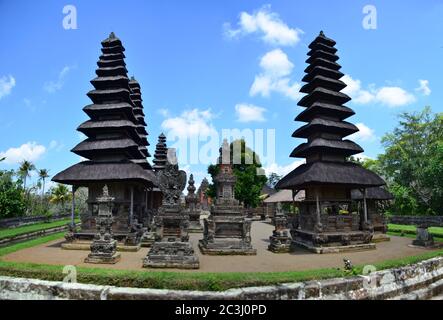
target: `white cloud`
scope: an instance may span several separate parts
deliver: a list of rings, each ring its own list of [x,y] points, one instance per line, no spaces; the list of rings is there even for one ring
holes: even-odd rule
[[[286,166],[281,166],[276,163],[274,163],[264,168],[266,176],[268,176],[272,173],[276,173],[278,175],[282,176],[282,177],[293,171],[293,170],[301,165],[305,164],[305,160],[297,160]]]
[[[32,161],[37,161],[46,151],[46,147],[42,145],[37,144],[37,142],[28,142],[16,148],[11,148],[3,152],[0,152],[0,158],[6,157],[7,158],[3,161],[7,164],[17,164],[24,160]]]
[[[214,117],[210,109],[204,110],[200,110],[196,107],[195,109],[183,111],[181,115],[177,117],[173,117],[166,119],[162,122],[161,127],[165,130],[169,130],[168,135],[173,135],[179,137],[210,136],[216,132],[215,128],[211,122]]]
[[[253,96],[260,95],[263,97],[269,97],[272,92],[277,92],[293,100],[297,100],[301,98],[301,94],[299,91],[301,87],[299,83],[290,83],[290,79],[289,77],[292,72],[294,65],[288,58],[286,54],[280,49],[275,49],[265,54],[260,61],[260,65],[262,72],[256,76],[250,90],[250,95]]]
[[[52,140],[49,145],[48,149],[50,150],[54,150],[58,152],[62,150],[64,148],[64,144],[61,143],[55,140]]]
[[[384,105],[391,107],[397,107],[407,105],[412,103],[416,101],[415,96],[409,93],[405,90],[399,87],[383,87],[376,92],[376,101]]]
[[[268,111],[264,108],[260,107],[250,104],[240,103],[242,104],[237,104],[235,107],[238,122],[261,122],[266,121],[264,114],[264,112]]]
[[[48,92],[49,93],[53,93],[59,90],[61,90],[65,82],[65,79],[68,74],[71,70],[75,69],[75,66],[65,66],[59,73],[57,81],[49,81],[44,84],[44,90]]]
[[[421,80],[420,78],[419,83],[419,87],[415,89],[417,92],[421,93],[426,96],[429,96],[431,93],[432,92],[430,88],[429,87],[429,80]]]
[[[357,79],[353,79],[350,75],[345,75],[341,80],[347,84],[347,86],[342,92],[349,95],[355,103],[360,104],[378,103],[390,107],[395,107],[404,106],[412,103],[416,101],[416,99],[414,95],[399,87],[389,86],[378,88],[371,86],[368,91],[362,88],[361,81]]]
[[[373,141],[377,138],[376,137],[374,130],[362,123],[357,123],[356,125],[359,130],[359,132],[355,133],[348,138],[352,140],[366,141],[371,142],[369,141]]]
[[[8,76],[6,76],[0,77],[0,99],[10,94],[12,89],[16,84],[16,81],[14,77],[10,75]]]
[[[277,13],[271,11],[271,5],[266,5],[250,14],[246,12],[241,12],[237,29],[232,29],[230,23],[224,23],[224,33],[227,38],[237,38],[244,35],[253,34],[260,34],[263,41],[267,44],[285,46],[293,46],[300,42],[300,35],[304,33],[302,30],[288,27],[288,25],[282,21]]]
[[[170,114],[168,109],[164,108],[160,108],[159,110],[158,108],[158,113],[164,117],[169,117]]]

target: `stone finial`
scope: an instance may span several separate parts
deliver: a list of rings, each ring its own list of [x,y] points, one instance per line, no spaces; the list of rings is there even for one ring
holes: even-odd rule
[[[324,37],[325,35],[323,31],[324,30],[321,30],[319,35]]]
[[[116,37],[114,33],[115,32],[111,32],[109,36],[109,39],[115,39]]]

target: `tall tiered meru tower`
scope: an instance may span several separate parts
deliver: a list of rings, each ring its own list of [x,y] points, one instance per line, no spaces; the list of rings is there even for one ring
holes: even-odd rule
[[[96,77],[91,82],[95,89],[86,94],[93,102],[82,109],[91,118],[82,124],[76,129],[88,137],[72,149],[75,154],[87,159],[55,175],[53,181],[72,185],[74,189],[81,186],[88,187],[88,213],[81,216],[81,231],[74,234],[76,239],[91,239],[95,233],[95,220],[98,206],[95,198],[100,196],[104,186],[108,186],[110,195],[115,198],[113,212],[115,218],[113,227],[114,237],[124,242],[133,227],[134,221],[141,221],[145,220],[149,199],[148,191],[152,188],[155,177],[146,158],[149,154],[147,150],[148,142],[141,102],[140,85],[134,80],[128,80],[123,44],[112,32],[109,37],[102,42],[102,52],[97,63]]]
[[[290,157],[306,158],[306,163],[285,176],[277,185],[277,189],[292,189],[294,196],[301,190],[306,191],[306,200],[300,204],[299,225],[292,232],[294,245],[302,246],[318,253],[336,252],[342,250],[359,250],[376,248],[371,242],[373,231],[367,216],[366,202],[364,198],[360,207],[351,198],[351,189],[364,189],[386,184],[379,176],[357,164],[347,161],[348,157],[363,152],[362,148],[355,143],[344,138],[359,131],[356,126],[344,120],[355,114],[353,110],[343,105],[352,99],[340,91],[347,86],[340,79],[345,75],[340,72],[341,66],[337,64],[338,56],[335,41],[326,37],[322,31],[309,46],[306,74],[302,81],[307,83],[300,90],[307,94],[297,104],[306,109],[298,115],[295,120],[307,123],[293,133],[293,137],[308,140],[294,149]],[[358,207],[363,208],[358,212]]]

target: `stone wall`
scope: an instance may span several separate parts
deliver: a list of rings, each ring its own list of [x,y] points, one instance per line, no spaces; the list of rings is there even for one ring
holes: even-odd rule
[[[43,281],[39,280],[5,277],[0,277],[0,299],[86,299],[119,300],[123,299],[134,300],[182,300],[186,299],[197,300],[252,300],[263,299],[296,300],[316,299],[327,300],[408,299],[408,300],[427,299],[443,293],[443,258],[435,258],[426,261],[405,267],[375,272],[367,276],[362,276],[276,285],[272,286],[235,289],[219,292],[186,291],[170,290],[126,288],[70,283]]]
[[[443,216],[389,216],[388,219],[389,223],[395,224],[408,225],[416,225],[427,224],[430,226],[439,227],[443,227]]]
[[[25,217],[18,217],[14,218],[2,219],[0,221],[0,229],[7,228],[16,227],[37,223],[44,222],[48,220],[48,217],[44,216],[27,216]],[[50,221],[56,221],[66,219],[72,216],[70,215],[72,214],[61,214],[59,215],[55,215],[50,218]]]

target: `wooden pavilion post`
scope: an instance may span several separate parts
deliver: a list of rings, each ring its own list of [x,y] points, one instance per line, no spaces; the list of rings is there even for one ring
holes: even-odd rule
[[[78,187],[73,185],[72,188],[72,197],[71,214],[71,223],[73,227],[75,224],[75,193]]]
[[[365,223],[368,222],[368,218],[367,205],[366,192],[366,188],[364,188],[363,190],[362,188],[363,198],[364,214],[364,221]]]
[[[130,193],[131,191],[130,200],[130,224],[131,226],[133,221],[134,205],[134,186],[131,186]]]

